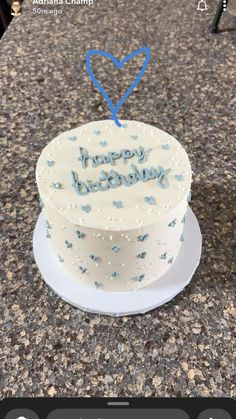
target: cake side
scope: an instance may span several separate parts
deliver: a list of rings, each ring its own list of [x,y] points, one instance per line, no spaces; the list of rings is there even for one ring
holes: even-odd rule
[[[75,278],[89,286],[111,291],[126,291],[143,287],[160,278],[174,263],[184,238],[182,234],[187,206],[187,201],[191,180],[191,168],[186,152],[174,138],[153,127],[131,121],[123,121],[125,128],[121,129],[111,126],[111,121],[101,121],[85,125],[85,131],[78,129],[64,133],[51,142],[43,151],[38,162],[36,175],[41,198],[44,204],[45,232],[62,267]],[[77,181],[91,183],[101,175],[101,166],[108,173],[111,168],[131,180],[129,162],[136,159],[135,166],[146,178],[130,184],[112,184],[116,175],[112,174],[108,189],[102,190],[92,190],[84,194],[78,194],[73,176],[68,179],[68,172],[77,173]],[[109,155],[109,147],[106,154],[97,154],[98,142],[95,138],[102,135],[100,147],[108,147],[102,142],[112,144],[113,156]],[[130,144],[137,141],[140,136],[145,142],[131,148]],[[122,148],[123,141],[127,141],[127,148]],[[116,130],[121,130],[118,139]],[[83,137],[84,132],[92,136]],[[89,153],[81,152],[81,148],[85,149]],[[98,123],[100,130],[94,130]],[[156,172],[151,173],[152,168],[156,168]]]

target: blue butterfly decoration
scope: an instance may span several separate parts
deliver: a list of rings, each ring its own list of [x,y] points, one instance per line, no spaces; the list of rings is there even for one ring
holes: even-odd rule
[[[149,238],[149,234],[145,234],[143,235],[139,235],[137,238],[137,240],[143,242]]]
[[[113,201],[112,203],[114,207],[118,208],[119,209],[123,207],[123,205],[122,201]]]

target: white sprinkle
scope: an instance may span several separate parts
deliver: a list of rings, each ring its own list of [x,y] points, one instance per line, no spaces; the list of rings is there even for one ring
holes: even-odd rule
[[[110,263],[112,262],[108,261],[108,265],[112,264]]]
[[[113,238],[113,236],[111,235],[109,237],[111,241]]]

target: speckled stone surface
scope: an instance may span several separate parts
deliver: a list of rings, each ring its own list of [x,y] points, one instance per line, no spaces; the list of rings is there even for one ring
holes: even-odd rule
[[[234,359],[235,355],[235,277],[233,273],[233,224],[235,220],[233,198],[233,166],[235,162],[235,133],[236,23],[232,16],[224,14],[221,25],[224,30],[217,35],[210,34],[208,30],[217,1],[208,0],[209,10],[203,13],[196,11],[196,2],[169,0],[130,1],[120,0],[97,0],[94,7],[66,6],[60,16],[32,15],[31,0],[25,0],[22,16],[14,19],[0,43],[0,79],[1,101],[0,119],[1,153],[1,233],[2,237],[1,262],[1,298],[0,341],[1,363],[0,374],[1,396],[236,396]],[[109,113],[106,105],[90,81],[85,70],[85,52],[91,48],[100,48],[113,53],[120,59],[145,44],[152,48],[152,59],[142,81],[127,101],[119,114],[120,118],[136,119],[156,126],[177,137],[188,152],[194,172],[192,207],[200,222],[204,241],[201,264],[190,286],[171,302],[147,314],[133,317],[113,318],[89,314],[77,310],[62,301],[45,285],[34,261],[32,250],[32,235],[39,211],[37,190],[35,182],[35,165],[42,148],[58,133],[89,121],[107,118]],[[115,80],[116,75],[111,66],[95,60],[94,69],[116,101],[131,79],[128,72],[135,71],[134,63]]]

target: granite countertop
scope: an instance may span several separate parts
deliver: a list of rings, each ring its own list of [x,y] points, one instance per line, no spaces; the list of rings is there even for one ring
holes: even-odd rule
[[[220,27],[226,29],[214,36],[208,30],[217,1],[208,0],[208,12],[197,12],[194,2],[174,0],[158,1],[95,0],[95,6],[64,6],[62,15],[33,15],[31,0],[24,0],[22,16],[14,19],[0,43],[0,80],[1,102],[0,118],[1,154],[1,234],[3,239],[1,253],[1,361],[0,376],[1,396],[236,396],[233,335],[235,331],[235,320],[233,260],[233,223],[235,219],[232,189],[233,181],[233,153],[235,149],[235,115],[236,95],[234,90],[236,53],[235,49],[236,25],[233,17],[225,13]],[[42,149],[58,133],[89,121],[108,118],[108,108],[92,84],[85,70],[85,54],[88,49],[100,48],[115,54],[119,59],[144,45],[151,46],[152,59],[142,81],[127,101],[119,114],[120,118],[135,119],[157,126],[175,136],[187,150],[194,171],[192,208],[199,219],[203,236],[203,249],[201,263],[190,285],[171,302],[147,314],[130,317],[113,318],[85,313],[66,304],[46,286],[36,266],[32,252],[32,235],[39,212],[38,194],[35,182],[35,165]],[[127,70],[118,76],[108,64],[102,66],[95,60],[95,70],[116,101],[131,79]],[[44,9],[60,9],[44,5]]]

